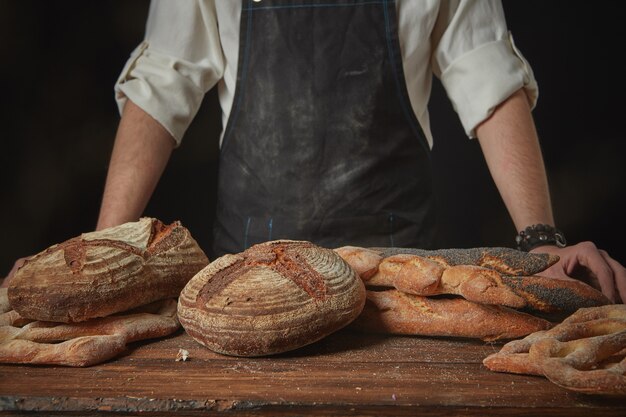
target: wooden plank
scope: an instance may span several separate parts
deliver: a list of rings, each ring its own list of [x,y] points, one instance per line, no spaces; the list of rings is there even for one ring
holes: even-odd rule
[[[499,350],[502,344],[487,343],[477,340],[465,339],[417,337],[392,337],[385,335],[368,334],[349,330],[342,330],[318,342],[294,351],[257,360],[273,360],[287,358],[309,361],[313,358],[330,362],[342,362],[356,360],[363,362],[395,362],[400,361],[413,362],[482,363],[484,357]],[[144,342],[135,345],[132,354],[133,360],[148,360],[170,358],[175,358],[179,348],[188,349],[192,358],[208,360],[241,360],[241,358],[230,357],[212,352],[196,342],[185,333],[180,333],[175,336],[155,342]]]
[[[86,397],[111,398],[122,396],[137,398],[168,398],[180,400],[210,401],[223,399],[264,403],[276,401],[290,403],[334,403],[357,404],[363,402],[370,404],[415,404],[453,406],[488,406],[501,407],[522,405],[527,407],[548,406],[568,407],[591,405],[585,398],[557,388],[542,378],[491,373],[475,365],[443,364],[432,365],[404,363],[400,364],[326,363],[308,364],[279,361],[271,363],[254,361],[242,362],[223,361],[219,362],[211,361],[166,368],[161,364],[143,364],[139,367],[117,366],[95,369],[55,369],[53,385],[49,369],[15,367],[2,376],[13,383],[11,389],[2,391],[12,396],[63,397]]]
[[[256,416],[286,417],[311,416],[336,416],[371,417],[392,416],[396,417],[435,416],[516,416],[535,417],[539,416],[562,417],[578,416],[595,417],[624,417],[624,408],[583,409],[539,407],[535,408],[484,408],[462,407],[420,407],[397,405],[376,406],[368,405],[338,405],[316,404],[311,405],[293,404],[264,404],[242,403],[222,404],[215,408],[191,409],[185,408],[179,403],[150,402],[154,405],[158,405],[159,411],[146,411],[146,408],[141,408],[142,411],[127,411],[136,408],[125,403],[120,409],[103,402],[98,408],[92,409],[83,408],[78,411],[59,411],[43,409],[39,412],[47,417],[74,416],[146,416],[150,417],[223,416],[251,417]],[[31,413],[0,411],[0,416],[15,416],[34,415]]]
[[[367,415],[401,414],[416,409],[422,414],[430,410],[464,411],[494,409],[507,413],[544,409],[554,414],[587,415],[594,412],[626,414],[626,405],[616,400],[579,395],[562,389],[540,377],[493,373],[482,366],[482,358],[500,348],[483,342],[447,339],[378,336],[343,331],[309,347],[290,353],[267,358],[238,358],[219,355],[199,345],[183,333],[161,341],[136,343],[127,355],[104,364],[88,368],[16,366],[0,366],[0,410],[82,413],[99,411],[118,412],[166,413],[174,411],[190,413],[231,411],[243,415],[267,412],[271,415],[296,410],[339,412]],[[190,361],[175,362],[179,347],[190,351]]]

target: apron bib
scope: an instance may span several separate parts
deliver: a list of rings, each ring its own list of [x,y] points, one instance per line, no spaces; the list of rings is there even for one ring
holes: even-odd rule
[[[394,1],[292,1],[244,1],[242,6],[238,75],[233,107],[226,127],[220,152],[217,208],[214,235],[214,255],[239,252],[256,243],[282,238],[309,241],[328,248],[346,245],[431,247],[434,225],[429,146],[410,106],[404,78],[397,34],[397,20]]]

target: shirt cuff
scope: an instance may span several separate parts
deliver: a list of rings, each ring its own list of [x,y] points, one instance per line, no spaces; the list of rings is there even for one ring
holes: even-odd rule
[[[173,137],[178,147],[186,131],[196,114],[201,104],[205,94],[217,81],[219,75],[215,74],[207,79],[196,74],[206,73],[206,69],[202,70],[200,65],[184,61],[149,49],[149,43],[144,41],[133,51],[114,87],[116,101],[121,115],[127,100],[130,100],[161,124]]]
[[[492,114],[496,107],[518,90],[524,88],[531,104],[531,109],[535,107],[538,96],[538,87],[531,68],[527,61],[517,49],[510,34],[508,38],[488,43],[463,55],[452,63],[441,75],[441,80],[453,105],[459,116],[462,124],[467,135],[471,138],[475,138],[475,128]]]

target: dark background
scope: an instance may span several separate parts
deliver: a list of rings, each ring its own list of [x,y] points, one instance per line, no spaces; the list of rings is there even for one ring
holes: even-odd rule
[[[113,96],[114,83],[132,49],[142,40],[149,1],[68,1],[0,0],[0,74],[2,82],[0,132],[2,136],[0,155],[0,276],[7,272],[17,257],[31,255],[55,243],[94,229],[113,140],[119,118]],[[526,1],[504,0],[505,13],[517,44],[532,65],[540,86],[540,99],[534,114],[546,161],[557,223],[571,242],[591,240],[625,264],[624,235],[626,231],[622,195],[626,181],[624,150],[625,93],[622,63],[625,14],[618,1]],[[441,228],[441,247],[511,246],[516,232],[488,172],[476,141],[468,141],[440,86],[436,83],[431,105],[435,144],[433,155]],[[181,219],[205,249],[209,246],[215,193],[215,164],[221,115],[213,92],[207,98],[180,148],[176,151],[145,213],[168,222]]]

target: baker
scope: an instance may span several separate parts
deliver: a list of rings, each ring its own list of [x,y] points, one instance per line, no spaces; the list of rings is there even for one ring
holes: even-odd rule
[[[114,88],[122,116],[113,151],[97,228],[101,229],[137,219],[143,211],[174,148],[179,145],[206,92],[217,85],[225,129],[221,135],[217,211],[214,233],[215,255],[241,251],[255,243],[280,238],[308,240],[329,248],[343,245],[432,247],[434,235],[433,196],[429,156],[432,143],[427,106],[433,74],[440,78],[469,136],[478,138],[490,171],[517,229],[520,249],[557,253],[562,260],[548,273],[563,277],[582,266],[611,300],[626,300],[626,272],[623,266],[589,242],[566,247],[562,233],[555,229],[546,176],[531,111],[537,100],[537,86],[530,67],[511,41],[499,1],[318,0],[168,1],[152,0],[145,39],[133,53]]]

